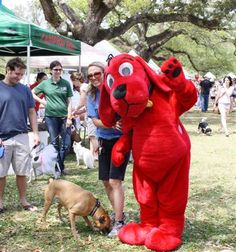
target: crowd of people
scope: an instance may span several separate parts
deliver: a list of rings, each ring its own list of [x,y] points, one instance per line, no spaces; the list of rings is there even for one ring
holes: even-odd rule
[[[37,116],[41,117],[41,110],[44,110],[45,123],[49,136],[49,142],[54,146],[58,153],[57,160],[55,167],[58,177],[68,175],[64,162],[72,144],[71,140],[72,130],[80,131],[82,123],[87,129],[87,134],[90,145],[90,149],[95,159],[98,160],[98,179],[102,181],[104,188],[113,210],[111,215],[112,219],[113,227],[108,235],[111,238],[117,236],[118,231],[124,224],[126,216],[124,212],[125,197],[124,196],[123,181],[125,177],[126,167],[129,160],[129,154],[127,154],[124,164],[118,170],[111,161],[111,152],[113,146],[122,134],[122,125],[119,120],[112,128],[107,128],[102,122],[99,117],[98,112],[100,89],[104,76],[104,65],[100,62],[93,62],[88,67],[88,83],[85,82],[85,78],[83,74],[78,72],[72,72],[70,76],[71,83],[62,77],[63,67],[60,61],[55,61],[51,62],[49,67],[50,75],[48,76],[44,71],[37,74],[35,83],[29,86],[19,83],[25,73],[26,67],[23,61],[19,58],[14,58],[7,63],[6,68],[6,75],[3,75],[0,81],[0,91],[4,96],[4,100],[1,99],[0,106],[0,145],[4,147],[4,154],[0,159],[0,213],[5,211],[3,199],[6,179],[11,164],[16,176],[16,181],[19,193],[19,200],[23,209],[30,211],[34,211],[38,209],[29,203],[26,198],[26,191],[27,185],[26,178],[29,173],[31,165],[30,148],[28,130],[30,126],[33,133],[34,139],[34,145],[37,146],[40,142],[39,134],[37,124]]]
[[[198,91],[198,100],[196,106],[204,113],[208,112],[209,102],[212,105],[213,111],[220,114],[220,123],[221,121],[220,131],[224,133],[226,137],[229,137],[229,131],[227,125],[227,117],[232,110],[236,104],[236,78],[232,78],[231,76],[226,76],[221,80],[214,80],[216,81],[211,80],[206,76],[202,77],[196,76],[195,80],[194,80],[196,87]]]

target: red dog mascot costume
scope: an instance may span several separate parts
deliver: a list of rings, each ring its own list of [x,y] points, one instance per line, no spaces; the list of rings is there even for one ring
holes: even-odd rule
[[[144,245],[150,249],[158,251],[169,251],[178,247],[181,243],[181,238],[184,227],[184,216],[188,195],[189,170],[190,162],[190,141],[188,135],[179,119],[180,115],[191,108],[197,100],[197,92],[192,82],[185,79],[181,64],[174,57],[164,62],[161,68],[163,74],[159,75],[150,68],[142,58],[132,56],[128,54],[122,54],[115,57],[111,57],[105,70],[105,77],[101,92],[99,108],[100,117],[104,124],[109,127],[113,126],[118,119],[122,119],[123,134],[114,147],[112,153],[113,163],[118,166],[123,162],[125,153],[131,149],[134,161],[133,174],[133,186],[135,195],[140,207],[140,223],[129,223],[122,228],[118,235],[122,242],[134,245]]]

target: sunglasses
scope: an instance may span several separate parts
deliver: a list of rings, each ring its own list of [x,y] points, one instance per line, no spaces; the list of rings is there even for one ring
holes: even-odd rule
[[[59,72],[60,71],[61,73],[62,69],[51,69],[54,71]]]
[[[94,76],[94,78],[98,78],[101,77],[102,73],[100,72],[96,72],[92,74],[90,74],[87,76],[90,81]]]

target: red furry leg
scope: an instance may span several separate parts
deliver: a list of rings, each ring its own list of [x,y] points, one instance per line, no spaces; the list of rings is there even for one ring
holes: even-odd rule
[[[148,234],[154,228],[151,226],[134,223],[130,223],[126,225],[119,231],[118,238],[124,243],[132,245],[144,245],[145,241],[146,238]]]
[[[156,251],[171,251],[175,249],[180,246],[182,242],[181,239],[170,234],[168,234],[164,232],[157,228],[154,228],[147,236],[146,240],[145,241],[145,246],[149,249]]]

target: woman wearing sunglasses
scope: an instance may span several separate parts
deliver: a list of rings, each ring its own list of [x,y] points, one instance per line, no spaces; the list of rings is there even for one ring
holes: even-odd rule
[[[88,97],[88,116],[90,117],[97,128],[96,132],[99,142],[99,151],[98,155],[99,165],[99,180],[102,180],[105,188],[106,193],[111,204],[114,212],[112,221],[113,223],[113,227],[111,231],[107,236],[111,238],[115,237],[120,229],[124,225],[125,217],[123,212],[124,204],[124,192],[122,182],[124,179],[126,168],[129,158],[129,154],[127,155],[124,163],[118,168],[114,166],[111,160],[111,152],[114,145],[121,135],[121,123],[117,122],[116,126],[112,128],[105,127],[99,117],[98,110],[99,101],[100,93],[100,88],[103,81],[104,75],[104,65],[99,62],[92,62],[88,67],[88,78],[89,82]]]
[[[49,134],[51,142],[58,151],[58,163],[60,170],[59,172],[56,164],[56,169],[60,175],[66,175],[64,168],[64,162],[65,156],[67,152],[70,148],[71,129],[70,128],[72,123],[71,110],[71,98],[73,95],[71,87],[69,82],[61,77],[62,71],[63,71],[61,63],[58,61],[53,61],[50,65],[50,70],[51,78],[43,81],[36,87],[32,91],[35,100],[39,102],[45,106],[45,121]],[[45,100],[39,99],[41,94],[45,94]],[[59,142],[59,137],[61,138]]]

